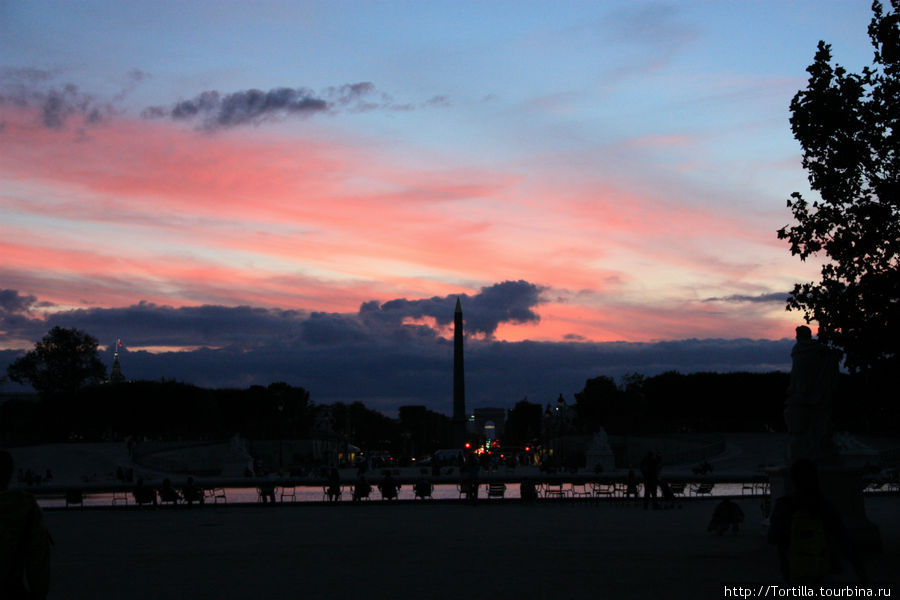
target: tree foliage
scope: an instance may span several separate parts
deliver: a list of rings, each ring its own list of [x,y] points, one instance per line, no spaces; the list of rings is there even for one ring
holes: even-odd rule
[[[508,411],[505,432],[503,441],[505,445],[524,445],[532,443],[540,436],[543,411],[543,407],[539,404],[529,402],[526,398],[516,403],[515,407]]]
[[[583,390],[576,393],[576,429],[583,434],[591,433],[601,426],[610,434],[654,433],[688,431],[760,431],[783,427],[783,393],[787,386],[789,374],[783,373],[702,373],[682,374],[675,371],[669,371],[651,377],[635,374],[625,376],[618,387],[610,377],[598,377],[586,380]]]
[[[425,406],[418,405],[408,406],[400,406],[398,413],[399,419],[400,434],[403,441],[403,454],[413,457],[421,456],[432,452],[437,449],[449,447],[452,439],[451,421],[447,416],[427,409]]]
[[[599,376],[586,381],[584,389],[579,392],[575,393],[576,403],[576,428],[580,433],[587,434],[597,432],[599,428],[609,425],[609,417],[615,410],[615,406],[620,397],[620,392],[614,380],[607,376]]]
[[[875,50],[873,64],[855,75],[832,63],[831,46],[819,41],[807,88],[798,92],[790,103],[792,133],[800,143],[811,189],[819,196],[811,202],[795,191],[787,203],[797,224],[779,229],[777,238],[789,240],[791,253],[804,259],[825,253],[820,282],[796,284],[788,300],[788,309],[801,309],[807,322],[818,322],[820,338],[845,352],[847,366],[855,371],[896,365],[898,358],[896,350],[900,332],[900,207],[898,103],[900,96],[900,36],[897,31],[900,0],[892,0],[893,12],[885,15],[880,2],[873,3],[873,17],[868,32]]]
[[[50,396],[73,393],[86,384],[98,382],[105,378],[106,368],[98,354],[98,343],[97,339],[77,329],[69,329],[56,326],[51,329],[33,349],[8,366],[7,372],[11,380],[23,384],[29,384],[37,391],[45,396]]]

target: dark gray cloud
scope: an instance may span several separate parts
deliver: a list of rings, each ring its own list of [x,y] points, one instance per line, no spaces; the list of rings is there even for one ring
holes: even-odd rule
[[[31,85],[46,82],[52,79],[58,75],[57,71],[48,70],[33,68],[5,68],[0,70],[0,82],[4,87],[17,84],[20,85]]]
[[[170,117],[176,120],[198,120],[204,128],[210,130],[251,123],[257,124],[267,119],[294,114],[310,114],[327,110],[329,105],[325,100],[318,98],[309,90],[303,89],[278,88],[265,92],[254,89],[236,92],[222,96],[217,91],[206,91],[192,99],[179,102],[168,110],[162,107],[152,107],[145,110],[141,115],[148,118]]]
[[[541,318],[532,308],[541,302],[540,295],[544,288],[528,282],[520,280],[503,282],[481,288],[479,293],[471,296],[464,294],[417,300],[397,299],[383,303],[371,302],[363,304],[360,310],[360,317],[364,322],[373,326],[398,327],[406,319],[434,318],[439,326],[447,326],[453,322],[456,299],[460,297],[465,317],[465,328],[467,333],[478,333],[491,336],[502,322],[518,323],[538,322]]]
[[[92,94],[84,92],[76,85],[69,82],[61,83],[57,81],[61,74],[58,70],[25,69],[0,69],[0,106],[6,104],[22,107],[36,108],[39,113],[40,123],[47,128],[59,130],[64,128],[71,120],[75,120],[79,127],[93,126],[103,122],[109,118],[122,112],[117,106],[135,87],[148,77],[146,73],[135,68],[125,75],[123,88],[109,100],[101,99]]]
[[[328,113],[357,113],[377,110],[400,111],[446,106],[450,103],[448,96],[439,95],[420,103],[397,103],[392,96],[377,89],[373,82],[358,82],[326,87],[319,92],[303,87],[279,87],[268,90],[250,89],[227,93],[214,90],[205,91],[192,98],[171,104],[146,107],[140,113],[144,119],[168,119],[194,123],[202,130],[211,131],[245,125],[258,125],[266,121]],[[38,69],[0,69],[0,107],[4,104],[37,109],[41,125],[51,129],[64,129],[73,118],[82,129],[102,122],[111,117],[125,112],[123,102],[132,91],[151,78],[150,73],[134,68],[123,76],[121,90],[105,99],[84,92],[74,83],[58,83],[61,72]]]
[[[312,346],[390,339],[395,343],[437,339],[439,332],[426,325],[403,324],[409,319],[418,320],[432,316],[441,328],[452,324],[456,299],[460,298],[464,307],[467,333],[492,335],[501,322],[519,323],[538,322],[540,317],[533,309],[540,301],[541,287],[524,281],[508,281],[482,288],[478,295],[451,295],[418,300],[396,299],[383,303],[367,302],[354,314],[347,314],[261,308],[246,306],[230,307],[211,305],[178,308],[145,302],[121,308],[92,308],[55,312],[44,318],[33,316],[8,324],[0,339],[38,339],[52,326],[74,327],[90,333],[105,343],[120,337],[132,346],[197,346],[250,348],[276,340],[298,342]],[[0,302],[15,308],[20,313],[37,304],[37,298],[20,294],[15,290],[3,290],[0,294]]]
[[[438,95],[431,98],[424,103],[425,106],[434,107],[450,107],[450,102],[449,97],[445,95]]]
[[[43,89],[29,84],[33,81],[44,81],[36,74],[30,79],[21,77],[18,83],[5,80],[0,88],[0,105],[9,104],[21,107],[33,107],[39,110],[41,124],[50,129],[62,129],[69,119],[77,118],[81,125],[94,125],[117,113],[112,104],[99,101],[91,95],[81,92],[75,84],[69,84]]]
[[[328,87],[317,93],[307,88],[276,88],[266,91],[254,89],[225,94],[214,90],[206,91],[191,99],[181,101],[172,106],[152,106],[143,110],[142,117],[150,119],[168,118],[185,121],[195,121],[203,129],[210,131],[248,124],[257,125],[265,121],[293,116],[311,116],[315,114],[344,112],[357,113],[377,110],[400,111],[416,110],[416,105],[409,103],[398,104],[392,96],[379,90],[370,82],[359,82]],[[450,106],[449,97],[440,95],[420,104],[420,108]]]
[[[323,95],[336,104],[343,106],[347,106],[354,103],[365,102],[376,92],[376,88],[374,84],[370,82],[358,82],[360,83],[348,84],[335,87],[329,87],[324,90]],[[389,96],[382,94],[382,100],[390,100]]]
[[[441,336],[439,330],[424,324],[408,324],[433,318],[439,328],[451,325],[457,294],[418,300],[402,299],[364,303],[357,313],[334,313],[242,307],[205,306],[177,308],[146,303],[122,308],[97,308],[55,312],[43,319],[31,312],[40,302],[32,296],[13,290],[0,291],[1,340],[38,340],[54,325],[83,329],[109,346],[119,336],[126,345],[119,356],[126,376],[135,379],[173,378],[211,387],[237,387],[283,381],[309,389],[315,402],[360,401],[390,413],[403,404],[422,404],[445,413],[451,412],[453,342]],[[650,375],[665,372],[789,370],[791,340],[686,340],[654,343],[530,342],[501,342],[489,337],[501,322],[537,322],[543,287],[524,281],[509,281],[482,288],[477,294],[460,295],[468,334],[480,334],[465,341],[468,406],[511,406],[526,396],[533,402],[552,402],[560,392],[570,399],[588,378],[605,375],[617,378],[632,371]],[[142,346],[187,346],[200,348],[192,351],[153,353],[130,349]],[[22,352],[0,351],[1,370]],[[112,350],[104,357],[111,364]]]
[[[28,312],[36,303],[36,297],[31,295],[21,295],[18,291],[10,289],[2,289],[0,292],[0,314],[11,314]]]
[[[370,334],[355,316],[336,313],[313,312],[300,324],[300,339],[307,344],[315,346],[322,345],[337,345],[364,341],[371,338]]]
[[[45,327],[57,325],[79,328],[92,334],[104,344],[119,337],[132,345],[147,346],[209,346],[214,347],[231,346],[250,348],[275,338],[288,339],[299,336],[307,314],[301,311],[273,309],[246,306],[230,307],[211,305],[177,308],[142,302],[131,307],[82,309],[53,314],[46,319]]]
[[[0,346],[4,342],[15,344],[20,344],[24,341],[29,340],[37,341],[47,332],[42,327],[38,327],[37,323],[42,323],[33,312],[34,309],[53,306],[53,303],[38,301],[34,295],[24,295],[15,290],[9,289],[0,289]],[[4,375],[0,371],[0,376]]]
[[[740,303],[778,303],[783,304],[787,303],[788,293],[775,292],[777,293],[771,293],[756,295],[731,295],[723,297],[713,297],[704,299],[704,302],[717,302]]]
[[[195,120],[203,129],[212,130],[248,124],[258,124],[267,120],[283,118],[289,116],[308,116],[318,113],[339,110],[364,111],[379,108],[382,104],[369,100],[378,96],[375,85],[370,82],[361,82],[325,88],[320,94],[306,88],[276,88],[266,91],[255,89],[240,91],[224,95],[217,91],[205,91],[192,99],[181,101],[169,108],[158,106],[146,108],[141,115],[146,118],[160,118],[169,117],[176,120]]]
[[[341,340],[329,335],[324,344],[311,344],[299,339],[291,341],[272,340],[251,349],[227,348],[164,353],[132,352],[126,347],[119,355],[126,377],[137,379],[171,378],[209,387],[239,387],[283,381],[309,389],[316,403],[364,401],[369,406],[390,412],[405,404],[423,404],[436,411],[451,414],[453,342],[440,338],[397,341],[362,337]],[[511,406],[526,396],[531,402],[552,402],[560,393],[570,400],[589,378],[604,375],[619,379],[630,372],[651,375],[673,370],[684,373],[789,370],[792,340],[731,340],[712,339],[653,343],[498,342],[468,340],[465,351],[467,406]],[[20,354],[0,351],[0,369]],[[111,349],[104,358],[111,365]]]

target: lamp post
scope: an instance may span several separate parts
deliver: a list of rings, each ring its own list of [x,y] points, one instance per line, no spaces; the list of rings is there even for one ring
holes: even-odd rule
[[[283,424],[284,400],[280,399],[277,405],[278,415],[279,449],[279,474],[281,474],[283,467],[283,433],[284,429]]]

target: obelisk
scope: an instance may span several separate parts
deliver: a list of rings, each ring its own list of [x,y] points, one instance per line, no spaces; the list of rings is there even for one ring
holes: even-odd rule
[[[460,299],[457,297],[454,319],[454,348],[453,371],[453,415],[452,419],[453,435],[453,441],[457,448],[461,448],[465,441],[466,426],[465,407],[465,391],[463,345],[463,317]]]

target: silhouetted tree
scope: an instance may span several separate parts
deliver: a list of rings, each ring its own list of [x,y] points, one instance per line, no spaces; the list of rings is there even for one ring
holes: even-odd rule
[[[576,403],[576,412],[575,427],[581,433],[593,433],[606,426],[609,415],[614,411],[619,399],[620,392],[614,380],[606,375],[586,380],[583,391],[575,393]]]
[[[77,329],[62,328],[57,326],[53,328],[36,344],[35,348],[9,365],[7,371],[9,378],[18,383],[29,384],[45,397],[49,396],[73,393],[86,384],[100,381],[105,378],[106,369],[98,354],[98,342],[95,338]]]
[[[419,456],[450,445],[451,436],[451,420],[446,416],[427,409],[425,406],[401,406],[398,411],[400,429],[402,438],[408,443],[408,447],[404,449],[404,453],[411,457]]]
[[[515,407],[508,411],[504,437],[504,444],[509,446],[522,445],[532,442],[540,437],[543,411],[542,406],[523,399],[516,403]]]
[[[885,15],[879,2],[873,3],[873,17],[868,32],[875,50],[873,65],[865,67],[860,74],[849,73],[840,65],[832,65],[831,46],[820,41],[806,89],[798,92],[791,102],[791,131],[800,143],[811,189],[820,197],[810,203],[796,191],[787,202],[797,223],[778,230],[778,238],[789,240],[792,254],[804,259],[825,253],[820,282],[796,284],[788,300],[788,309],[801,309],[807,322],[818,321],[820,338],[845,352],[846,364],[853,371],[898,366],[897,344],[900,337],[900,129],[898,103],[900,99],[900,0],[892,0],[893,12]]]
[[[364,450],[388,450],[398,454],[403,451],[399,423],[377,411],[369,409],[358,401],[348,405],[341,403],[335,403],[331,405],[331,413],[334,420],[334,430],[339,431],[350,431],[350,441]]]
[[[291,437],[308,430],[311,425],[310,400],[310,392],[301,387],[296,387],[283,382],[274,382],[267,387],[267,393],[277,412],[277,417],[281,423],[279,428],[280,434]]]

